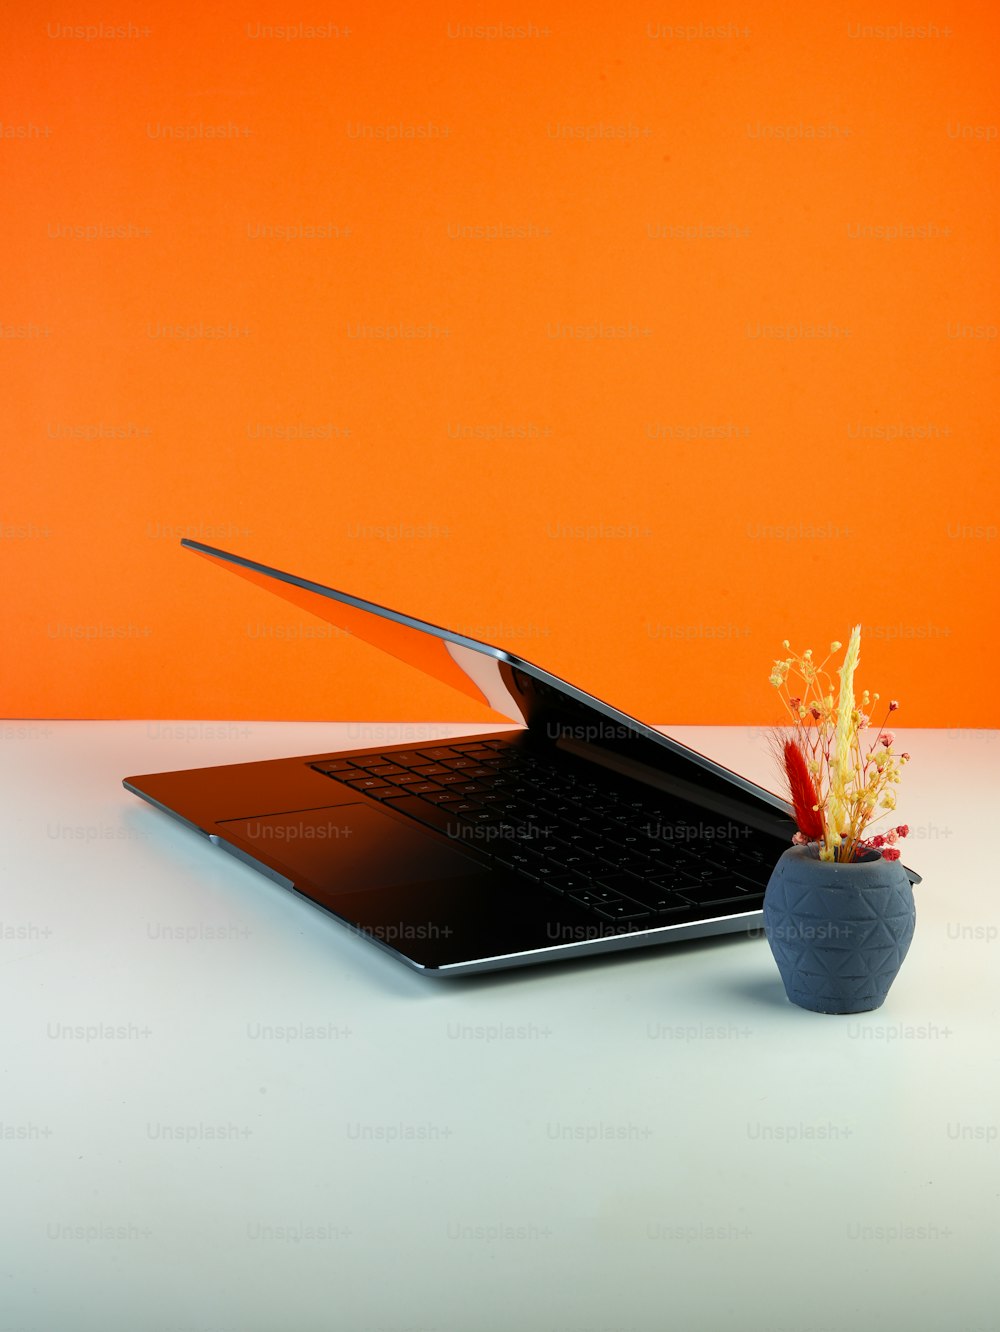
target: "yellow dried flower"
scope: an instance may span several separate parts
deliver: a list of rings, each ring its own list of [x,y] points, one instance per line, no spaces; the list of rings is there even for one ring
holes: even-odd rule
[[[840,694],[835,728],[834,751],[830,766],[829,816],[826,831],[826,847],[834,854],[839,848],[841,834],[846,831],[848,794],[851,772],[852,739],[855,728],[852,724],[854,709],[853,681],[860,655],[860,624],[852,629],[843,665],[840,670]]]

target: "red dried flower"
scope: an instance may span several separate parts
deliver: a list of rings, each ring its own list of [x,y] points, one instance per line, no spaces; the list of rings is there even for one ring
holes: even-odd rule
[[[823,826],[819,811],[813,807],[819,803],[817,793],[802,750],[795,740],[786,740],[784,746],[784,761],[790,796],[798,829],[810,842],[823,840]]]
[[[892,861],[900,859],[900,852],[897,848],[893,848],[889,848],[883,849],[882,854],[883,859]]]
[[[908,825],[898,825],[895,830],[899,837],[906,837],[909,833],[909,829]]]

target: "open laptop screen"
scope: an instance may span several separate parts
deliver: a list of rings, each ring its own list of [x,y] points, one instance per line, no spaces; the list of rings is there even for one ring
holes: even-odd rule
[[[706,810],[737,819],[789,841],[794,830],[788,805],[776,795],[536,665],[507,651],[337,590],[185,538],[181,544],[255,584],[465,694],[505,718],[518,723],[563,750],[670,793]]]

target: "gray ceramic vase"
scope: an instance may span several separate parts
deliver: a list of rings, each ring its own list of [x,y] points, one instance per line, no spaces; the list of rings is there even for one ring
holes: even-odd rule
[[[790,1001],[810,1011],[834,1014],[858,1013],[881,1007],[908,951],[915,927],[915,907],[911,883],[900,860],[886,860],[875,850],[854,864],[820,861],[817,844],[791,846],[782,854],[768,882],[763,905],[764,929]]]

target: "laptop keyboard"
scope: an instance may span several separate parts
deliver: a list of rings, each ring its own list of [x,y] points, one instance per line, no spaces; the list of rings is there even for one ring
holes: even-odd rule
[[[720,836],[710,836],[705,824],[687,824],[663,807],[670,799],[640,785],[612,782],[590,764],[577,769],[499,740],[484,740],[322,760],[310,764],[316,770],[484,854],[492,862],[518,872],[607,921],[633,922],[639,928],[719,914],[759,910],[777,851],[773,840],[717,815]]]

